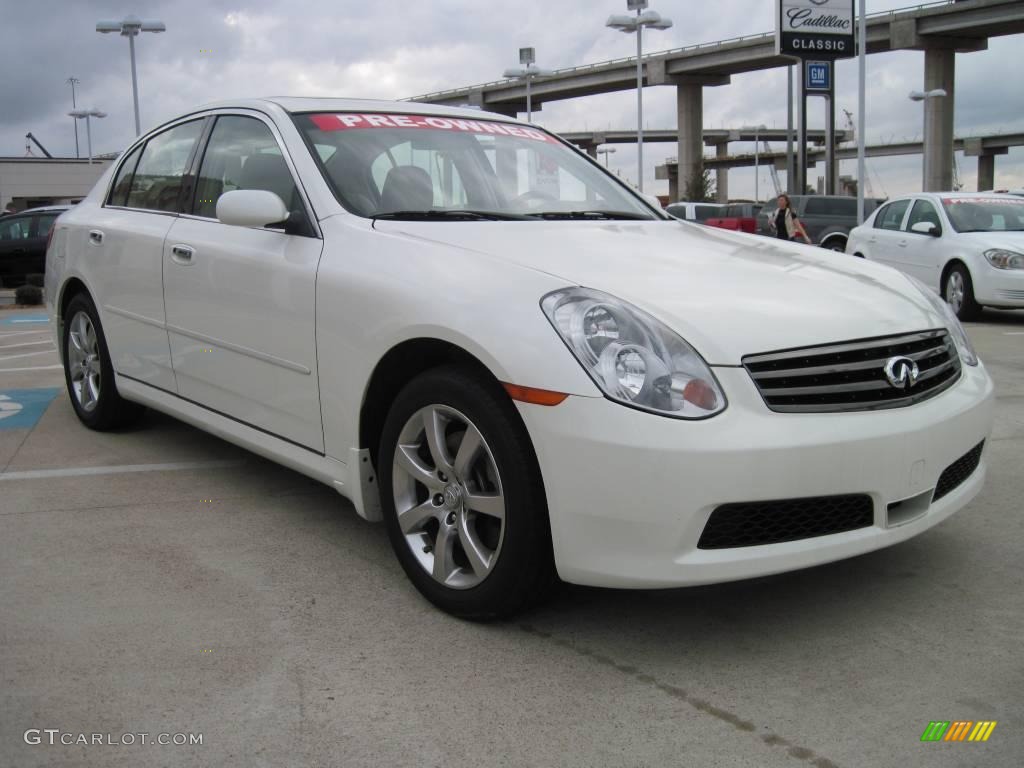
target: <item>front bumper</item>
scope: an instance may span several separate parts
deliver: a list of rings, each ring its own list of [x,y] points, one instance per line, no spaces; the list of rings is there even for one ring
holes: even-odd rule
[[[1008,308],[1024,308],[1024,270],[1002,270],[991,267],[982,256],[979,260],[978,268],[972,270],[972,279],[976,301],[983,305]]]
[[[923,532],[967,504],[983,486],[985,456],[974,473],[939,501],[927,502],[943,470],[988,437],[993,422],[993,385],[983,366],[966,366],[958,383],[932,399],[901,409],[823,414],[781,414],[768,411],[745,369],[719,367],[714,370],[730,402],[725,412],[705,421],[685,421],[644,413],[601,398],[571,397],[555,408],[518,404],[537,451],[547,493],[556,565],[561,578],[572,583],[610,587],[655,588],[723,582],[792,570],[838,560],[894,544]],[[696,546],[709,516],[721,504],[863,493],[872,496],[874,525],[852,531],[775,544],[708,550]],[[888,504],[913,497],[923,506],[920,515],[899,525],[889,520]]]

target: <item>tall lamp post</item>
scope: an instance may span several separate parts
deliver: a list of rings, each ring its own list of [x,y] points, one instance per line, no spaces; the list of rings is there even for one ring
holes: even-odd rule
[[[933,171],[933,145],[936,139],[935,135],[934,118],[931,110],[926,107],[924,113],[924,131],[922,144],[923,158],[923,178],[922,191],[943,191],[929,189]],[[947,93],[944,89],[939,88],[926,91],[912,91],[909,95],[910,100],[917,102],[925,102],[930,99],[947,97]]]
[[[552,71],[535,67],[535,49],[531,47],[519,49],[520,62],[522,66],[518,68],[511,68],[504,71],[503,76],[507,78],[525,80],[527,109],[527,121],[532,123],[532,104],[531,83],[534,78],[550,75]]]
[[[606,168],[608,168],[609,162],[609,155],[613,154],[617,151],[615,147],[599,147],[596,154],[605,156],[605,162]]]
[[[71,86],[72,96],[72,102],[73,110],[77,110],[75,90],[76,84],[80,83],[79,79],[72,76],[65,81]],[[78,130],[78,123],[77,119],[73,119],[74,130],[75,134],[76,158],[80,158],[80,154]]]
[[[129,41],[136,136],[141,133],[135,56],[135,37],[142,32],[153,32],[157,33],[166,31],[165,23],[158,20],[141,20],[134,16],[128,16],[119,21],[104,20],[96,23],[96,31],[102,33],[119,33],[123,36],[127,37]]]
[[[85,118],[87,131],[87,143],[89,164],[93,164],[93,158],[91,142],[91,117],[102,118],[107,117],[106,113],[94,108],[90,109],[77,109],[67,113],[77,120]]]
[[[755,145],[755,161],[754,165],[755,181],[755,202],[760,202],[759,191],[759,161],[760,139],[760,132],[767,130],[767,126],[762,124],[755,126],[747,127],[741,130],[753,131],[755,137],[754,141]]]
[[[643,77],[642,48],[642,33],[644,27],[665,31],[673,26],[673,22],[652,10],[648,10],[648,0],[627,0],[627,9],[635,12],[635,16],[625,15],[611,15],[606,22],[606,26],[628,34],[637,33],[637,110],[638,116],[637,139],[638,163],[638,190],[643,193],[643,118],[642,99]]]

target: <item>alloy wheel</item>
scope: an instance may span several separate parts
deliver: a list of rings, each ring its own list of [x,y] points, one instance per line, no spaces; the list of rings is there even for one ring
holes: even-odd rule
[[[945,299],[955,313],[959,313],[963,304],[965,292],[965,286],[963,277],[959,271],[954,270],[948,277],[946,286]]]
[[[493,571],[499,556],[504,535],[506,506],[499,472],[490,448],[481,432],[465,415],[448,406],[433,404],[420,409],[409,418],[401,431],[393,458],[392,485],[398,524],[408,546],[421,567],[439,583],[454,589],[467,589],[477,586]]]
[[[67,346],[67,360],[73,393],[80,407],[87,412],[93,411],[98,405],[101,389],[101,367],[99,347],[96,331],[88,314],[79,310],[70,321]]]

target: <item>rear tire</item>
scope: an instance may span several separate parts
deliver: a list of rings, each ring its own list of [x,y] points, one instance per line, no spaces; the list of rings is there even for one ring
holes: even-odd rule
[[[942,296],[960,320],[965,321],[976,319],[980,315],[981,307],[975,300],[972,280],[968,270],[963,264],[955,264],[947,274],[942,287]]]
[[[482,620],[512,616],[544,597],[555,579],[548,513],[539,467],[530,441],[516,408],[503,390],[465,367],[444,367],[427,371],[410,382],[396,397],[384,425],[378,455],[378,473],[384,521],[397,558],[414,586],[434,605],[460,618]]]
[[[66,385],[72,405],[80,421],[92,430],[105,431],[125,426],[137,420],[145,410],[141,405],[124,400],[117,391],[109,352],[94,303],[87,294],[81,293],[72,298],[64,313],[62,346]]]

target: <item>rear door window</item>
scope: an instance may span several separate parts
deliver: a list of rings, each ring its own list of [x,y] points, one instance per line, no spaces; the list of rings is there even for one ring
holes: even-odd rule
[[[907,200],[900,200],[886,205],[877,215],[875,221],[875,228],[898,231],[901,227],[904,216],[911,201]]]
[[[184,176],[197,141],[202,131],[203,123],[201,119],[176,126],[148,140],[133,176],[127,200],[127,207],[158,211],[177,212]]]

